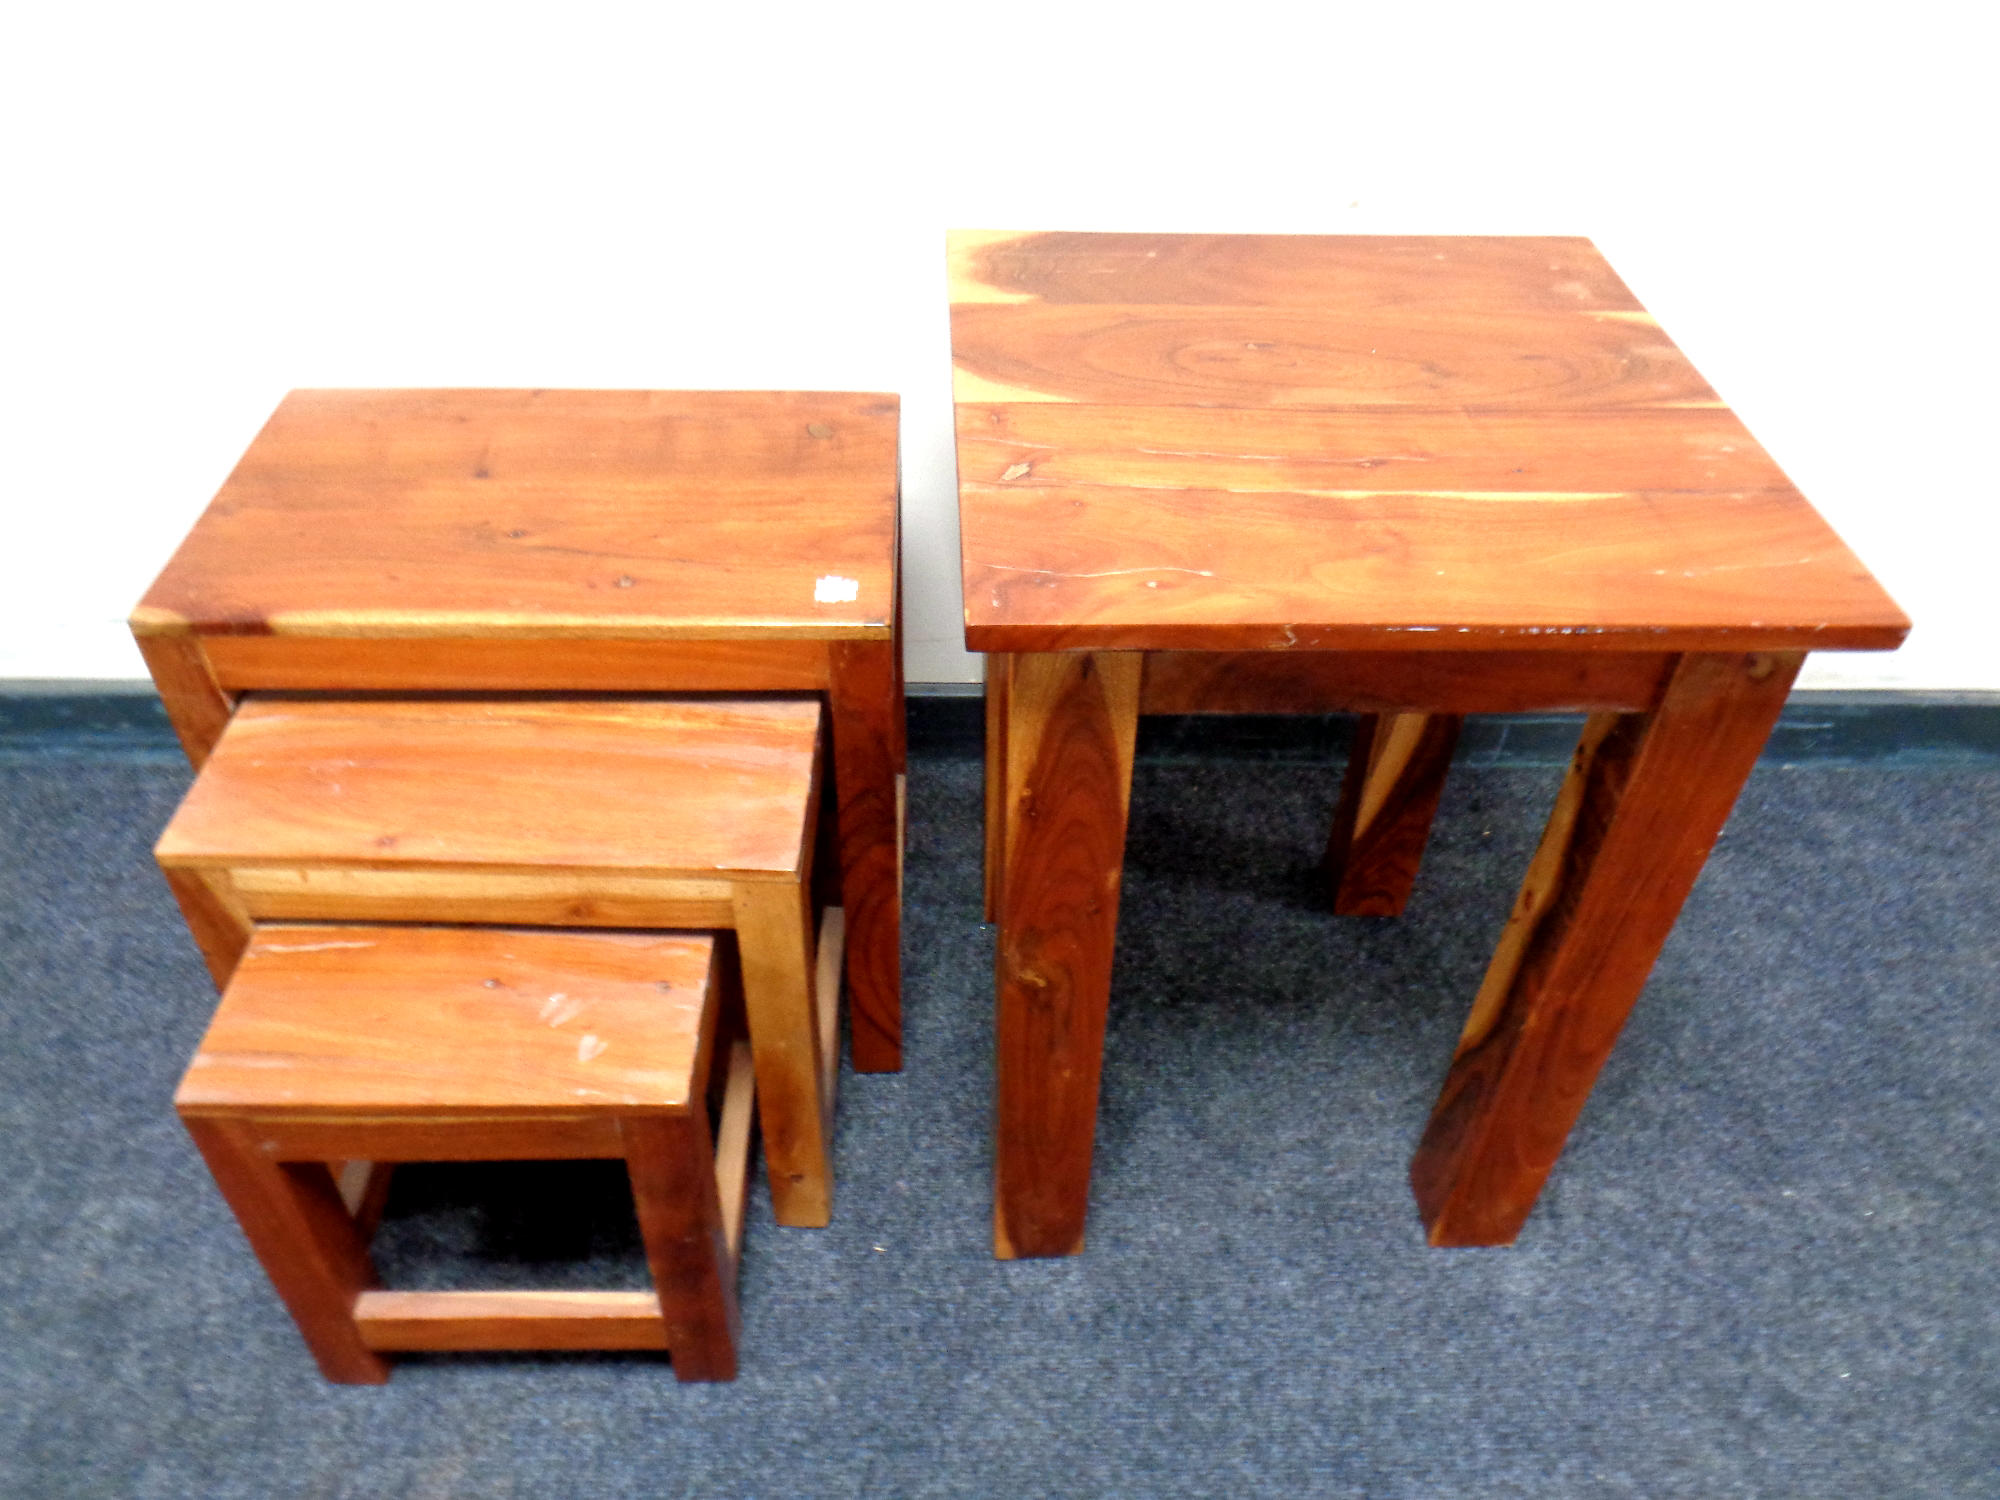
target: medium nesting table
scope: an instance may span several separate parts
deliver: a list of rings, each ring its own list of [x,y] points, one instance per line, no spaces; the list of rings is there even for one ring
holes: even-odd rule
[[[862,1072],[900,1068],[900,867],[904,741],[898,625],[898,400],[892,395],[464,389],[460,391],[297,391],[286,397],[133,615],[132,627],[184,747],[199,768],[244,693],[271,690],[315,692],[816,693],[828,702],[854,1066]]]
[[[1590,717],[1411,1166],[1417,1204],[1434,1245],[1506,1244],[1522,1226],[1810,649],[1893,649],[1909,622],[1584,239],[1173,236],[964,232],[950,238],[950,282],[967,645],[988,654],[988,901],[998,934],[996,1250],[1002,1257],[1076,1254],[1082,1247],[1136,723],[1141,713],[1358,711],[1365,717],[1329,850],[1338,910],[1396,911],[1419,856],[1460,714],[1576,710]]]

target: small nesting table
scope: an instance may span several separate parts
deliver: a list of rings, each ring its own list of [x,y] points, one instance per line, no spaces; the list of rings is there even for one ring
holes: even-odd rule
[[[712,935],[336,924],[263,926],[254,934],[176,1096],[176,1107],[325,1376],[341,1383],[380,1383],[389,1376],[387,1353],[404,1350],[670,1349],[680,1380],[733,1379],[739,1318],[736,1299],[753,1092],[749,1053],[724,1027]],[[643,1291],[394,1291],[381,1288],[367,1249],[372,1226],[350,1213],[324,1163],[330,1152],[408,1161],[623,1159],[654,1287]],[[575,989],[579,1013],[552,1021],[545,997],[556,984]]]
[[[966,233],[950,238],[950,273],[966,642],[988,656],[987,899],[998,928],[996,1252],[1006,1258],[1081,1250],[1137,717],[1142,713],[1359,711],[1366,717],[1330,848],[1340,910],[1395,911],[1413,873],[1460,714],[1563,709],[1590,716],[1411,1167],[1416,1200],[1434,1245],[1509,1243],[1524,1222],[1810,648],[1893,649],[1909,622],[1585,240]]]
[[[333,391],[287,395],[133,615],[132,628],[186,751],[199,768],[246,692],[823,693],[828,705],[854,1065],[862,1072],[900,1068],[900,867],[904,738],[898,623],[898,399],[892,395],[538,390]]]

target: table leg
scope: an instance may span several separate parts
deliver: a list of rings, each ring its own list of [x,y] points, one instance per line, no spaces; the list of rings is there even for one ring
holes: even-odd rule
[[[842,898],[846,924],[848,989],[854,1067],[861,1072],[895,1072],[901,1068],[899,755],[904,736],[897,721],[902,709],[893,641],[842,641],[831,644],[830,692],[835,791],[838,802]]]
[[[1143,656],[1133,653],[1020,654],[1005,658],[1004,869],[996,959],[997,1083],[995,1250],[999,1257],[1072,1255],[1082,1250],[1102,1050],[1110,985]]]
[[[1778,714],[1803,657],[1801,653],[1745,655],[1698,654],[1681,657],[1656,708],[1646,714],[1601,714],[1590,719],[1545,834],[1470,1017],[1410,1172],[1432,1245],[1505,1245],[1519,1232]]]
[[[1324,861],[1336,914],[1395,917],[1403,912],[1411,892],[1462,723],[1459,715],[1407,713],[1363,716],[1357,730]]]
[[[142,634],[134,637],[171,722],[191,764],[199,771],[231,716],[234,700],[218,686],[196,634]]]
[[[985,657],[984,866],[984,920],[990,923],[998,920],[997,911],[1005,860],[1003,791],[1006,750],[1006,692],[1008,656],[990,653]]]
[[[207,965],[218,993],[225,990],[250,940],[253,925],[239,903],[224,896],[199,869],[162,869],[162,874]],[[225,889],[229,888],[226,874],[218,874],[217,881]]]
[[[823,1228],[829,1223],[834,1189],[830,1100],[826,1096],[814,991],[813,915],[808,891],[798,885],[771,881],[742,881],[735,886],[732,901],[745,1007],[756,1078],[756,1093],[774,1216],[781,1225]]]
[[[389,1362],[366,1345],[353,1316],[357,1295],[379,1285],[367,1247],[328,1173],[317,1163],[275,1162],[259,1151],[253,1133],[239,1121],[184,1116],[184,1122],[251,1245],[326,1378],[339,1383],[379,1384],[388,1380]]]
[[[718,1185],[716,1162],[706,1112],[698,1109],[688,1115],[631,1117],[620,1121],[635,1209],[667,1335],[675,1376],[682,1381],[725,1381],[735,1379],[740,1318],[735,1289],[734,1260]]]

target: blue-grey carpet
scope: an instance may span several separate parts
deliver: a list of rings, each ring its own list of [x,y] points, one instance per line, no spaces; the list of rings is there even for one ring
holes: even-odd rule
[[[835,1227],[779,1231],[757,1192],[743,1266],[742,1376],[730,1386],[682,1386],[652,1357],[410,1357],[384,1389],[324,1385],[171,1114],[168,1099],[214,999],[147,851],[187,778],[175,758],[119,749],[0,757],[0,1494],[241,1497],[1085,1494],[1992,1496],[2000,1492],[2000,1164],[1992,1121],[2000,1064],[2000,769],[1763,768],[1756,775],[1531,1221],[1511,1250],[1428,1250],[1405,1186],[1408,1158],[1560,771],[1460,767],[1409,915],[1391,923],[1324,916],[1311,877],[1339,767],[1225,762],[1140,766],[1086,1255],[1066,1262],[996,1263],[989,1256],[990,932],[979,925],[979,767],[946,757],[912,763],[904,1074],[842,1081]],[[379,1248],[390,1283],[630,1281],[637,1260],[614,1174],[406,1171]]]

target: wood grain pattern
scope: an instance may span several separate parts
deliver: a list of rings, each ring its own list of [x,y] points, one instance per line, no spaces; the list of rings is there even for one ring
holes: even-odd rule
[[[1462,719],[1452,714],[1364,715],[1357,730],[1324,861],[1336,914],[1397,917],[1407,904],[1460,731]]]
[[[1641,305],[1586,239],[1577,237],[1238,235],[957,231],[950,236],[950,278],[954,302],[992,298],[1058,304],[1223,305],[1348,310],[1491,304],[1574,312],[1641,312]]]
[[[955,393],[957,400],[1060,401],[1100,404],[1334,409],[1380,407],[1488,409],[1680,407],[1721,405],[1713,389],[1650,320],[1471,305],[1340,309],[1292,306],[1097,304],[966,305],[952,308]]]
[[[904,732],[900,672],[893,643],[839,642],[830,647],[832,748],[838,804],[842,902],[845,915],[852,1051],[857,1072],[892,1072],[900,1069],[902,1029],[900,995],[901,835],[897,798]]]
[[[424,1112],[441,1116],[614,1106],[624,1112],[686,1110],[709,993],[715,939],[706,934],[640,934],[460,927],[301,925],[258,928],[175,1099],[183,1114]],[[283,1112],[273,1107],[270,1079],[275,1068],[286,1074]]]
[[[705,638],[761,634],[889,637],[893,603],[897,460],[897,398],[881,394],[468,391],[295,391],[284,400],[132,617],[135,633],[190,626],[205,633],[476,635],[584,633]],[[817,587],[828,575],[853,583],[852,597]]]
[[[283,700],[259,697],[241,707],[156,848],[168,867],[338,865],[386,870],[449,867],[503,871],[646,871],[711,879],[798,879],[817,770],[818,703],[798,700],[656,701]]]
[[[1665,652],[1440,651],[1422,652],[1300,651],[1146,652],[1140,711],[1147,714],[1258,713],[1262,714],[1399,713],[1440,709],[1462,714],[1650,708],[1657,701],[1676,657]]]
[[[1562,444],[1546,445],[1549,416],[1540,412],[1378,409],[1338,412],[1174,406],[960,403],[955,410],[960,480],[1009,488],[1092,486],[1367,495],[1411,493],[1549,497],[1620,493],[1791,491],[1790,481],[1732,413],[1722,408],[1656,408],[1562,413]]]
[[[1042,486],[1022,488],[961,483],[968,641],[974,649],[1441,650],[1539,649],[1886,648],[1900,642],[1908,624],[1845,546],[1795,494],[1780,491],[1635,493],[1551,498],[1402,493],[1375,495]]]
[[[1909,623],[1585,241],[977,234],[954,240],[951,258],[967,643],[982,650],[1731,650],[1894,647]]]
[[[1003,923],[995,955],[998,1004],[995,1249],[1000,1257],[1076,1254],[1082,1246],[1137,721],[1141,659],[1134,654],[1019,655],[1008,660]]]
[[[1767,736],[1802,660],[1798,654],[1690,655],[1681,663],[1659,708],[1652,713],[1591,722],[1480,999],[1475,1006],[1412,1167],[1412,1181],[1433,1245],[1510,1243],[1525,1220]]]

